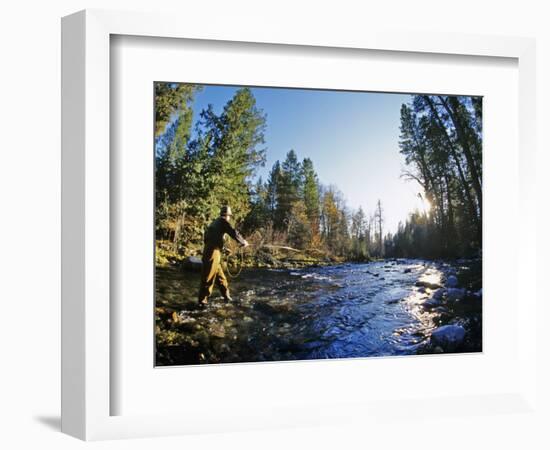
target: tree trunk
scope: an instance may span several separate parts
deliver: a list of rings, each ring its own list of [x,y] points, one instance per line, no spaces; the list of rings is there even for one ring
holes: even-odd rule
[[[185,213],[181,213],[183,214],[179,215],[176,221],[173,240],[172,246],[174,252],[177,252],[178,248],[178,243],[185,220]]]
[[[449,178],[447,174],[444,175],[445,180],[447,203],[447,208],[448,210],[446,223],[447,225],[445,240],[447,243],[447,249],[450,249],[452,253],[455,253],[456,248],[456,244],[455,240],[456,236],[454,225],[454,211],[452,203],[452,197],[449,182]]]
[[[446,128],[442,121],[436,108],[429,96],[423,96],[431,111],[445,139],[447,147],[455,162],[461,183],[463,187],[464,193],[467,200],[471,215],[471,216],[475,223],[478,235],[481,235],[481,226],[476,207],[470,192],[470,187],[463,172],[457,152],[454,145],[449,136]]]
[[[417,150],[418,158],[416,162],[420,166],[420,170],[425,181],[424,183],[420,183],[425,192],[428,191],[432,193],[435,198],[438,205],[439,213],[439,223],[440,229],[443,225],[444,217],[442,194],[437,186],[433,175],[425,158],[425,150],[416,133],[416,124],[412,131],[412,136]]]
[[[465,155],[476,195],[479,208],[480,217],[482,212],[482,193],[480,173],[478,169],[471,151],[467,136],[461,120],[459,116],[458,105],[458,100],[453,97],[449,98],[449,105],[442,96],[439,96],[443,106],[449,115],[457,132],[457,136]]]

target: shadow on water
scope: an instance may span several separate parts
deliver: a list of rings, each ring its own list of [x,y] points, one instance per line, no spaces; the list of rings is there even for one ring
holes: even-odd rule
[[[156,317],[157,365],[169,365],[294,360],[399,355],[435,352],[429,342],[431,333],[435,328],[448,323],[460,324],[468,330],[467,337],[454,351],[481,351],[481,302],[471,298],[471,289],[477,289],[481,279],[480,269],[471,264],[451,264],[418,260],[393,260],[359,264],[349,264],[297,270],[245,270],[238,279],[231,281],[233,302],[226,304],[216,292],[205,309],[196,308],[196,296],[199,280],[198,274],[174,269],[156,269]],[[449,273],[457,274],[461,282],[470,289],[460,302],[440,300],[437,294]]]

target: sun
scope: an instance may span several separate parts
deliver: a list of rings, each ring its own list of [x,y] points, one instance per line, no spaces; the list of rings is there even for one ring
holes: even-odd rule
[[[419,205],[421,209],[424,214],[429,215],[430,212],[432,208],[431,202],[426,198],[426,195],[419,192],[418,194],[417,192],[417,196],[420,200]]]
[[[425,213],[429,213],[431,210],[432,206],[430,202],[430,201],[425,198],[424,198],[422,202],[423,204],[423,208]]]

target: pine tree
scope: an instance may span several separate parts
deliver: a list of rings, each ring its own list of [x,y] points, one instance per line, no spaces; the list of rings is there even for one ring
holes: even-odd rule
[[[367,231],[367,223],[365,214],[361,206],[360,208],[351,215],[351,248],[352,258],[359,261],[368,259],[369,255],[368,247],[368,243],[366,235]]]
[[[318,243],[319,229],[320,203],[318,175],[314,171],[313,163],[310,158],[305,158],[302,163],[303,193],[303,199],[305,206],[305,211],[311,232],[311,239]]]
[[[207,185],[209,210],[205,212],[205,220],[209,221],[218,214],[219,206],[226,204],[230,204],[234,212],[234,217],[237,222],[243,219],[249,211],[249,193],[252,188],[252,178],[257,168],[265,163],[265,149],[259,147],[264,143],[265,116],[257,109],[254,97],[248,87],[238,90],[218,117],[210,107],[202,113],[201,127],[205,130],[202,139],[208,143],[208,153],[210,157],[205,163],[204,173]]]
[[[377,202],[375,213],[375,220],[377,228],[378,252],[379,257],[384,257],[383,234],[383,211],[380,198]]]
[[[163,135],[158,135],[155,141],[155,168],[156,190],[155,199],[157,212],[155,221],[157,238],[172,241],[172,249],[177,250],[185,218],[186,195],[184,177],[188,167],[183,163],[187,155],[193,117],[192,104],[195,92],[199,89],[195,85],[168,83],[155,83],[155,109],[156,115],[155,130],[157,134],[164,130]]]
[[[268,194],[267,185],[263,182],[262,177],[259,177],[250,194],[250,205],[251,203],[250,211],[246,218],[243,230],[250,232],[264,228],[267,226],[270,218],[270,211],[268,205]]]
[[[277,200],[279,195],[278,192],[281,181],[281,168],[280,163],[277,159],[270,172],[266,185],[266,197],[267,208],[269,212],[269,216],[272,223],[278,228],[280,224],[276,223],[277,213]]]
[[[303,188],[301,172],[302,173],[301,165],[294,150],[290,150],[287,154],[285,159],[282,164],[277,189],[277,207],[275,217],[275,223],[279,229],[288,231],[291,218],[292,210],[296,202],[301,198]]]
[[[167,125],[171,122],[173,115],[188,107],[192,102],[194,94],[201,88],[197,85],[182,83],[176,83],[156,82],[154,86],[155,92],[155,136],[157,137],[164,133]]]
[[[432,257],[455,256],[470,253],[481,246],[481,214],[482,208],[481,175],[482,171],[481,162],[482,103],[480,98],[473,97],[439,96],[418,95],[413,97],[410,105],[403,105],[401,111],[401,133],[399,145],[408,168],[404,176],[419,183],[423,190],[423,198],[432,206],[429,214],[416,214],[408,219],[405,225],[393,238],[395,252],[407,252],[411,256],[415,252]]]

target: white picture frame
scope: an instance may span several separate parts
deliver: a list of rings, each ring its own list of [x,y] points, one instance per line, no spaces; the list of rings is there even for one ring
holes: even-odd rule
[[[84,440],[155,436],[314,423],[321,423],[325,420],[372,417],[392,408],[392,403],[385,401],[332,404],[328,410],[319,405],[305,404],[301,407],[279,405],[271,411],[248,411],[248,421],[225,420],[221,417],[191,417],[185,413],[112,415],[112,391],[116,388],[111,379],[111,336],[116,326],[111,320],[110,302],[111,290],[110,270],[111,242],[110,186],[115,176],[110,169],[110,62],[110,40],[112,35],[153,37],[247,43],[296,45],[305,48],[328,48],[336,52],[348,49],[405,52],[415,55],[437,54],[509,58],[517,60],[519,81],[518,113],[519,153],[518,212],[522,215],[521,230],[535,230],[536,197],[530,175],[535,169],[535,44],[532,39],[431,33],[405,33],[353,30],[335,35],[312,26],[305,29],[281,29],[275,25],[257,24],[246,28],[215,21],[207,25],[190,21],[181,27],[181,21],[169,15],[87,10],[62,18],[62,368],[62,431]],[[505,405],[518,413],[535,408],[536,390],[536,347],[522,342],[536,342],[536,329],[521,312],[517,317],[519,358],[521,362],[518,379],[512,390],[492,395],[475,394],[462,398],[427,398],[427,404],[436,405],[443,416],[447,410],[462,414],[498,412]],[[518,261],[535,261],[536,245],[534,233],[524,233],[525,239],[518,253]],[[526,310],[536,311],[536,293],[534,285],[523,284],[532,291],[523,300]],[[533,268],[517,263],[517,280],[527,280]],[[275,370],[273,365],[263,365],[262,372]],[[403,398],[404,405],[408,401],[418,408],[419,402]]]

